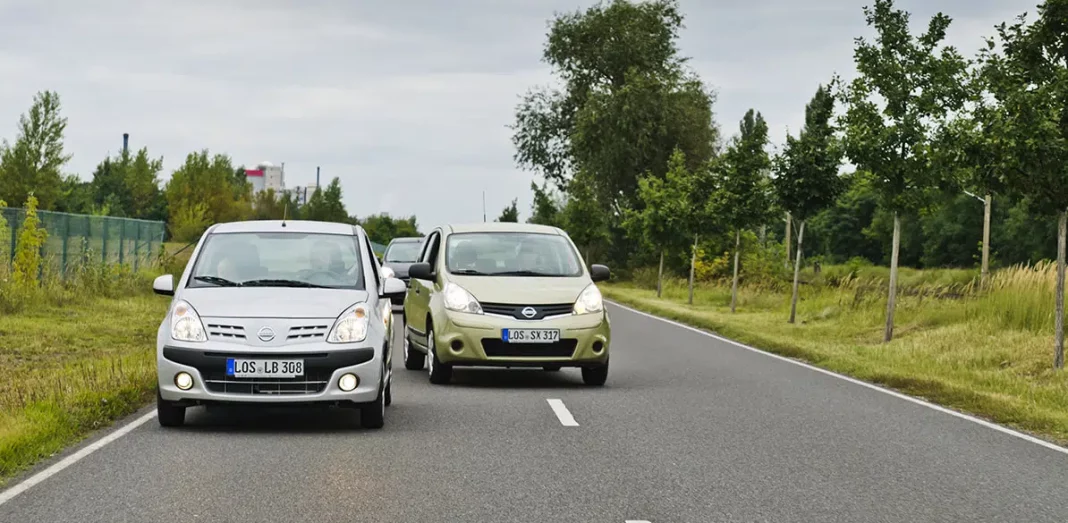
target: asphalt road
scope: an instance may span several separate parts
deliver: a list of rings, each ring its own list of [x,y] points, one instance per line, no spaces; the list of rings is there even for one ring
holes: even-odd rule
[[[153,419],[0,505],[1,522],[381,522],[606,522],[789,522],[1068,521],[1068,455],[890,395],[752,351],[611,305],[613,326],[612,369],[603,389],[584,388],[577,371],[458,370],[452,386],[431,386],[424,372],[406,371],[397,360],[393,399],[384,429],[369,432],[331,412],[249,414],[192,410],[187,428],[164,431]]]

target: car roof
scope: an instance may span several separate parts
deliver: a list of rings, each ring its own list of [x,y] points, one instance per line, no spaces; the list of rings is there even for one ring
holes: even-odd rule
[[[550,226],[536,224],[509,222],[478,222],[480,223],[460,224],[451,224],[445,227],[452,233],[493,232],[507,232],[536,233],[560,235],[564,234],[559,228]]]
[[[280,232],[313,233],[355,235],[356,226],[344,223],[296,220],[252,220],[245,221],[222,223],[213,226],[208,232],[213,233],[264,232]]]

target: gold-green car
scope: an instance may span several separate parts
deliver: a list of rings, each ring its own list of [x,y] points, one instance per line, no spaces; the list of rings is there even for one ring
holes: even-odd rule
[[[410,284],[404,304],[405,333],[404,348],[405,367],[410,370],[428,369],[431,383],[449,383],[455,366],[538,367],[554,372],[564,367],[580,367],[585,384],[601,387],[608,377],[610,324],[597,283],[609,278],[609,269],[602,265],[585,266],[574,244],[562,229],[541,225],[494,222],[440,227],[428,235],[417,262],[409,267]]]

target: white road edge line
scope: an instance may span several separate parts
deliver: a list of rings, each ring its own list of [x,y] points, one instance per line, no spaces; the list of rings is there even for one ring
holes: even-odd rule
[[[792,359],[743,344],[698,328],[652,314],[606,299],[605,301],[622,309],[704,335],[732,345],[782,361],[796,365],[889,395],[949,415],[978,424],[985,427],[1029,442],[1063,454],[1068,455],[1068,449],[1030,435],[966,414],[876,385]]]
[[[4,504],[23,492],[44,481],[96,451],[127,434],[141,425],[157,416],[155,409],[138,418],[67,457],[8,489],[0,493],[0,507]]]
[[[547,399],[547,401],[562,425],[567,426],[577,426],[579,425],[565,405],[560,399]]]

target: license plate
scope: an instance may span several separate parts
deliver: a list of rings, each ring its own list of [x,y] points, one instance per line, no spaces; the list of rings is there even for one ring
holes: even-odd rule
[[[560,334],[558,329],[502,329],[502,340],[509,343],[551,343],[559,341]]]
[[[289,378],[303,376],[304,372],[304,360],[256,360],[228,358],[226,369],[226,376],[239,378],[248,377],[266,377]]]

